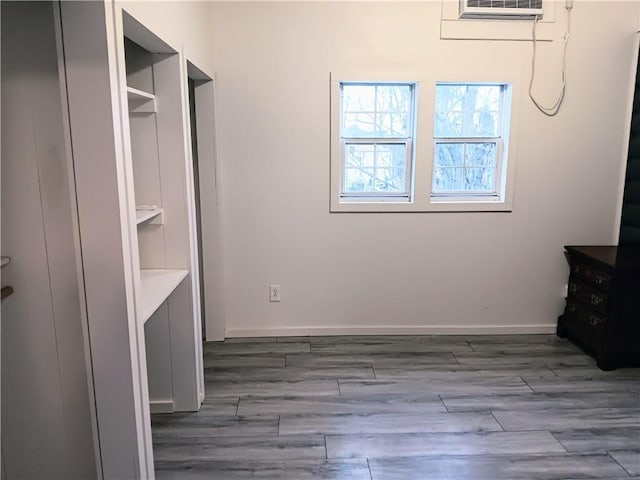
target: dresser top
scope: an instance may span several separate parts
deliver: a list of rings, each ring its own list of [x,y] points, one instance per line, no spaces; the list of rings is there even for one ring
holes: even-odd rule
[[[618,270],[623,270],[640,271],[640,247],[634,246],[565,246],[566,251],[574,255],[584,257]]]

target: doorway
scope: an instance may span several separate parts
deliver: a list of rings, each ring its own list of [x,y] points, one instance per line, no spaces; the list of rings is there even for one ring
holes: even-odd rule
[[[207,341],[219,341],[225,339],[224,298],[223,250],[221,234],[222,219],[220,209],[220,164],[216,149],[214,80],[191,62],[187,62],[187,74],[189,103],[192,159],[193,163],[194,189],[197,235],[198,268],[200,279],[200,302],[202,317],[203,338]]]

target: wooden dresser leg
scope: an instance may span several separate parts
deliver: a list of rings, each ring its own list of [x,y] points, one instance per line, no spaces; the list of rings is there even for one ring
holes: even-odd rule
[[[597,367],[604,371],[610,371],[615,369],[616,367],[615,361],[612,360],[608,352],[604,351],[596,355]]]
[[[558,322],[556,332],[557,336],[561,338],[566,338],[566,329],[564,325],[564,318],[563,314],[562,316],[558,317]]]

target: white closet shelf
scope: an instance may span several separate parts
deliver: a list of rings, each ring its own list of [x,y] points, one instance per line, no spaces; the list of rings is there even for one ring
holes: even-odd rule
[[[147,222],[155,224],[163,224],[162,214],[163,216],[163,209],[159,208],[136,207],[136,224],[139,225],[143,223]]]
[[[151,316],[169,296],[187,275],[189,270],[171,270],[149,269],[140,269],[141,281],[141,291],[142,299],[141,303],[142,307],[141,312],[143,323],[147,321]]]
[[[129,109],[130,113],[152,113],[156,111],[156,95],[131,87],[127,87],[127,96],[129,104]]]

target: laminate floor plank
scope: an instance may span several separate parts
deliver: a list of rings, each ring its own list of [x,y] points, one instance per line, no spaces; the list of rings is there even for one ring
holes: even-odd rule
[[[326,435],[328,458],[378,458],[424,456],[478,455],[489,455],[493,454],[510,455],[563,453],[567,450],[548,432],[490,432],[486,433],[425,433],[349,435]]]
[[[433,340],[431,336],[425,335],[387,335],[383,336],[367,335],[346,335],[344,336],[317,336],[309,337],[312,347],[318,345],[342,345],[357,344],[378,345],[382,346],[391,345],[401,345],[426,343],[430,344]]]
[[[636,427],[627,427],[615,428],[608,427],[604,428],[576,429],[553,432],[554,437],[570,452],[594,453],[603,453],[612,450],[621,450],[628,449],[632,446],[640,446],[640,428]]]
[[[234,436],[257,436],[278,435],[279,427],[279,416],[210,416],[205,420],[196,412],[192,413],[183,413],[171,415],[177,418],[168,418],[170,415],[154,416],[152,423],[152,435],[158,439],[163,438],[169,440],[178,436],[199,437]]]
[[[593,408],[609,408],[613,407],[628,408],[637,408],[640,404],[640,396],[629,392],[616,393],[608,392],[594,392],[587,395],[583,393],[532,393],[505,395],[442,395],[442,400],[447,410],[452,412],[475,411],[516,410],[514,411],[559,409],[578,410]]]
[[[286,368],[276,367],[266,367],[257,369],[252,367],[209,367],[205,368],[205,381],[233,381],[239,379],[246,381],[262,380],[271,381],[312,380],[359,379],[371,379],[376,378],[372,366],[365,366],[325,367],[311,368],[286,366]]]
[[[210,398],[206,398],[202,404],[200,409],[196,417],[203,418],[207,416],[228,415],[236,415],[240,397],[238,396],[230,397],[218,396],[220,397]],[[161,417],[174,418],[174,414],[160,414],[156,417]]]
[[[214,460],[174,462],[156,462],[156,479],[161,480],[245,480],[251,478],[259,478],[265,480],[367,480],[371,479],[366,459],[349,460],[319,460],[294,459],[285,462],[271,461],[218,461]]]
[[[367,341],[347,343],[340,343],[336,344],[328,343],[315,344],[312,339],[311,344],[311,353],[350,354],[375,353],[427,353],[450,352],[473,352],[473,349],[466,343],[462,343],[457,345],[441,344],[434,342],[379,342]]]
[[[432,413],[412,414],[381,413],[361,415],[350,414],[332,415],[280,415],[280,434],[291,435],[308,433],[329,434],[389,433],[440,432],[480,432],[501,431],[502,429],[491,414],[481,413]]]
[[[278,380],[270,381],[250,381],[239,380],[237,381],[210,381],[205,384],[205,392],[207,396],[253,396],[257,395],[266,396],[299,395],[299,396],[332,395],[339,395],[338,384],[337,380],[302,380],[282,381]]]
[[[640,475],[640,446],[639,444],[638,449],[634,450],[624,451],[610,451],[609,455],[619,464],[631,475]]]
[[[500,345],[525,344],[530,345],[542,344],[565,345],[569,340],[559,338],[557,335],[549,334],[510,334],[508,335],[434,335],[431,337],[432,341],[440,343],[455,342],[463,341],[475,344]]]
[[[235,355],[217,355],[205,352],[203,357],[205,368],[231,368],[248,367],[257,368],[284,367],[286,362],[286,355],[282,353],[281,354],[243,355],[239,354]]]
[[[308,336],[287,336],[285,337],[277,337],[277,342],[280,343],[310,343],[312,337]]]
[[[244,461],[249,459],[256,460],[283,461],[293,459],[309,459],[326,460],[326,454],[325,439],[323,435],[310,435],[288,436],[278,435],[254,437],[241,437],[225,436],[204,438],[197,436],[193,437],[184,435],[171,438],[159,437],[154,437],[154,456],[157,461],[230,460]]]
[[[483,342],[476,342],[472,339],[467,342],[474,352],[498,354],[512,354],[516,353],[533,354],[544,354],[551,353],[556,354],[560,353],[575,354],[582,354],[582,351],[576,346],[568,341],[557,343],[507,343],[495,344]]]
[[[627,427],[636,428],[640,427],[640,408],[586,408],[582,409],[560,409],[495,411],[494,416],[506,431],[544,430],[555,431],[565,431],[571,429],[598,428],[607,427]]]
[[[640,480],[640,369],[598,370],[594,360],[568,342],[553,335],[357,336],[336,337],[262,337],[204,344],[205,384],[206,397],[200,411],[152,416],[152,432],[157,478],[189,480],[209,479],[236,480],[252,478],[287,480],[572,480],[589,479],[608,480]]]
[[[243,344],[266,343],[274,343],[278,341],[278,337],[231,337],[226,339],[222,342],[209,342],[206,344],[210,347],[215,348],[216,345],[225,344],[230,344],[239,343]]]
[[[297,342],[285,343],[274,341],[259,341],[254,343],[250,343],[234,342],[230,343],[224,342],[218,342],[206,343],[204,347],[204,353],[211,353],[217,355],[238,355],[257,354],[300,353],[306,353],[310,352],[310,344],[305,342]]]
[[[555,378],[557,377],[553,371],[545,366],[534,367],[517,365],[502,369],[490,369],[488,368],[480,369],[466,365],[460,365],[450,366],[438,365],[428,369],[418,366],[414,366],[402,368],[398,367],[394,368],[374,367],[375,371],[375,377],[380,380],[415,380],[422,381],[447,380],[451,382],[495,378],[504,378],[506,372],[515,377]]]
[[[583,393],[602,392],[623,392],[640,393],[640,382],[634,379],[623,379],[605,376],[597,378],[542,378],[523,377],[523,380],[530,386],[533,391],[543,393],[564,393],[579,392]]]
[[[407,413],[447,412],[438,394],[415,394],[406,394],[400,395],[392,394],[373,396],[351,396],[343,395],[337,396],[311,397],[244,397],[239,400],[237,415],[326,414],[332,415],[343,414]]]
[[[494,394],[527,393],[531,392],[530,387],[519,377],[506,376],[502,378],[495,378],[471,380],[464,383],[456,383],[452,381],[444,380],[425,381],[405,380],[343,380],[339,381],[341,393],[347,395],[374,395],[394,393],[415,393],[419,392],[430,393],[436,393],[442,395],[458,393],[475,394]]]
[[[552,368],[552,370],[558,377],[569,378],[583,378],[606,379],[620,379],[640,381],[640,368],[622,368],[611,371],[602,371],[594,365],[593,366],[573,367],[563,366],[565,367]]]
[[[595,366],[595,361],[590,357],[581,352],[575,352],[571,353],[563,352],[559,352],[551,348],[549,352],[529,351],[507,352],[452,352],[458,362],[462,365],[490,365],[495,368],[512,365],[546,366],[552,369],[557,368],[579,366]]]
[[[592,479],[602,480],[606,478],[624,478],[627,474],[621,466],[607,455],[559,454],[561,455],[501,456],[463,456],[417,457],[368,460],[373,480],[400,480],[417,479],[440,480],[539,480]]]
[[[324,353],[286,354],[286,366],[312,367],[347,366],[369,366],[385,368],[412,366],[414,367],[443,365],[447,367],[453,367],[459,364],[452,352],[415,352],[379,353],[375,352],[367,353]]]

